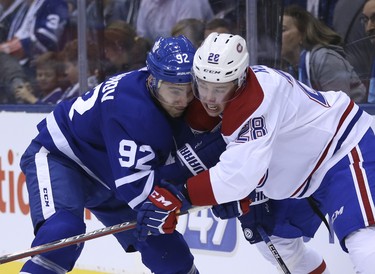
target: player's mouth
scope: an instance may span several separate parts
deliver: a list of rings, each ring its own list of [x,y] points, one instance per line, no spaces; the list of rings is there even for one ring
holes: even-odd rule
[[[186,107],[182,107],[184,108],[174,108],[175,113],[178,114],[182,114],[186,109]]]
[[[220,105],[214,104],[216,105],[210,104],[204,104],[204,107],[206,111],[209,116],[213,116],[214,117],[220,114],[222,110],[221,111]]]
[[[218,106],[216,105],[212,105],[206,104],[207,108],[212,111],[216,111],[218,108]]]

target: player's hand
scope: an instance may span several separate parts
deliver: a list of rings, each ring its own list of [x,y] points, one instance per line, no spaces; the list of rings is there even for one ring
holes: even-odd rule
[[[185,211],[191,207],[191,204],[177,188],[168,182],[162,182],[160,186],[156,186],[147,199],[140,208],[137,215],[136,237],[140,240],[145,240],[150,235],[157,235],[169,233],[173,233],[177,224],[177,215],[180,210]]]
[[[263,240],[259,233],[258,234],[257,226],[260,225],[262,226],[268,235],[272,235],[275,224],[274,216],[272,208],[272,201],[267,198],[261,191],[253,191],[250,195],[252,202],[250,206],[250,210],[248,214],[243,215],[238,218],[241,224],[245,238],[252,244],[257,243]]]
[[[212,209],[213,214],[221,219],[228,219],[232,218],[239,217],[249,212],[250,208],[251,201],[249,197],[247,197],[239,201],[235,201],[217,205],[213,206]]]

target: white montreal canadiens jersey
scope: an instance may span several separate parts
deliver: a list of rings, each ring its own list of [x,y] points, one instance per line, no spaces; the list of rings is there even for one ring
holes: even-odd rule
[[[349,152],[360,140],[371,125],[372,117],[360,109],[350,99],[344,92],[318,92],[302,84],[284,72],[276,70],[263,66],[253,66],[248,73],[245,87],[234,100],[229,102],[223,114],[222,132],[228,145],[226,151],[221,155],[219,163],[208,171],[198,175],[188,180],[188,190],[194,204],[221,203],[241,199],[247,196],[254,188],[259,187],[267,197],[275,199],[282,199],[291,197],[300,198],[309,196],[318,188],[326,172]],[[199,194],[197,189],[204,190],[204,194]]]
[[[145,84],[149,74],[145,69],[115,76],[78,98],[60,103],[50,115],[38,125],[39,134],[34,140],[40,143],[52,153],[66,157],[72,160],[72,164],[77,165],[95,181],[117,192],[117,197],[125,201],[133,208],[145,200],[152,189],[154,181],[157,180],[158,174],[157,167],[165,163],[171,152],[175,147],[172,123],[165,113],[154,102]]]

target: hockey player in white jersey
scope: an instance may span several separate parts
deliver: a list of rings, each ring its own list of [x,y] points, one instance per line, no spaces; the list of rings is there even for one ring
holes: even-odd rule
[[[243,199],[256,188],[263,191],[265,195],[274,200],[312,198],[323,215],[328,214],[334,231],[344,251],[348,252],[357,273],[373,273],[375,266],[375,136],[371,128],[372,117],[360,109],[344,92],[338,91],[318,92],[299,82],[286,73],[263,66],[248,66],[248,54],[245,40],[237,35],[213,33],[207,37],[195,54],[193,67],[196,97],[201,101],[202,106],[210,117],[222,116],[222,126],[221,131],[227,144],[226,150],[220,157],[220,161],[213,167],[189,179],[178,197],[185,203],[201,206],[222,204]],[[322,220],[316,221],[318,217],[292,207],[279,211],[282,216],[274,216],[275,222],[282,221],[286,216],[294,219],[301,232],[314,235]],[[157,234],[161,232],[150,228],[149,223],[157,227],[156,220],[149,217],[156,208],[149,205],[138,212],[138,233],[147,233]],[[299,260],[309,259],[292,246],[288,246],[293,250],[279,250],[282,256],[287,253],[286,261],[292,263],[290,271],[294,273],[310,273],[311,269],[294,271],[293,267],[300,265]],[[280,237],[295,238],[295,232],[291,229],[280,232]]]
[[[61,102],[38,126],[38,135],[34,138],[21,159],[21,167],[26,176],[26,181],[35,236],[32,246],[44,244],[60,239],[80,234],[85,232],[84,208],[89,209],[105,226],[109,226],[136,219],[138,209],[146,199],[150,192],[157,189],[157,184],[172,175],[162,167],[176,152],[176,148],[191,140],[194,135],[185,122],[183,114],[188,105],[194,98],[191,87],[191,70],[195,48],[184,36],[158,39],[147,57],[147,68],[114,76],[78,98]],[[181,234],[176,231],[160,237],[151,237],[144,241],[137,241],[132,230],[114,234],[118,241],[126,252],[140,251],[143,262],[152,272],[162,274],[169,273],[194,274],[198,272],[194,264],[194,258]],[[21,273],[45,274],[66,273],[72,269],[83,248],[83,244],[66,247],[34,256],[24,264]],[[176,162],[177,166],[170,165],[178,177],[182,174],[174,169],[184,168]],[[213,152],[201,150],[200,152],[212,158],[217,148]],[[190,176],[189,170],[180,170]],[[202,148],[202,142],[197,146]],[[220,153],[216,157],[216,162]]]

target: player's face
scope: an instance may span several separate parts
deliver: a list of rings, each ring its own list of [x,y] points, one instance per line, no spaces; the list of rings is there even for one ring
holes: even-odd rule
[[[202,79],[196,79],[196,95],[202,103],[203,106],[208,114],[213,117],[219,116],[223,111],[226,105],[226,103],[234,97],[234,94],[237,89],[237,85],[233,82],[221,83],[213,83],[201,80]]]
[[[282,40],[281,57],[293,65],[297,63],[298,64],[300,53],[301,48],[302,36],[297,27],[294,20],[291,16],[283,16],[282,36]]]
[[[178,84],[162,81],[158,89],[157,94],[157,98],[162,106],[168,113],[172,117],[177,117],[181,116],[193,98],[191,83]]]
[[[367,2],[366,3],[363,8],[361,20],[363,24],[367,35],[371,37],[373,37],[369,40],[375,45],[375,1],[373,0]]]

